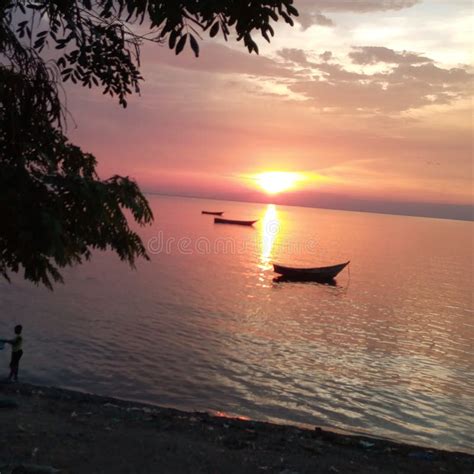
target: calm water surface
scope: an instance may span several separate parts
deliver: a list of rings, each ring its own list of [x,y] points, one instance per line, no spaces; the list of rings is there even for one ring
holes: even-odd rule
[[[429,445],[474,452],[474,404],[473,239],[473,223],[291,207],[152,196],[155,224],[140,231],[152,253],[151,262],[141,262],[135,272],[109,253],[97,254],[91,262],[66,272],[66,285],[58,287],[53,293],[16,279],[12,285],[0,280],[0,333],[8,335],[17,320],[25,325],[24,380],[55,385],[187,409],[210,410],[271,421],[324,425]],[[271,261],[311,266],[337,263],[351,259],[352,264],[338,277],[336,287],[311,283],[274,283]],[[255,228],[213,225],[213,217],[199,214],[202,209],[224,210],[229,218],[260,218]],[[0,363],[7,365],[9,353],[0,351]]]

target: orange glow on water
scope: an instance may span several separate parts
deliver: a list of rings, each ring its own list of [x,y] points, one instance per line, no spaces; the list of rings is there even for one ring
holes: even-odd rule
[[[235,415],[227,412],[221,411],[213,411],[211,412],[213,416],[223,418],[236,419],[244,421],[250,421],[250,418],[246,416],[240,415]]]

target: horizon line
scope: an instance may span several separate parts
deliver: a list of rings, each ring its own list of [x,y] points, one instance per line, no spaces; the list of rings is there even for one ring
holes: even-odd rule
[[[399,216],[402,217],[408,217],[430,219],[436,219],[467,222],[474,222],[474,215],[471,215],[470,218],[458,217],[452,217],[438,216],[408,213],[392,212],[388,211],[384,212],[380,210],[360,209],[347,209],[336,207],[319,206],[298,204],[281,204],[263,201],[255,201],[253,200],[211,197],[173,193],[160,192],[154,191],[143,191],[144,194],[171,197],[177,197],[194,199],[220,201],[239,202],[253,204],[272,204],[276,206],[301,207],[302,208],[317,209],[338,211],[345,212],[356,212],[374,214]],[[447,206],[457,206],[461,207],[462,205],[443,204]],[[472,212],[474,213],[474,206],[471,205]],[[431,205],[436,203],[427,203]]]

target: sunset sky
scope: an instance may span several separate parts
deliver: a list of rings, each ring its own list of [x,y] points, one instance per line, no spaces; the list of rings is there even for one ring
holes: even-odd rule
[[[295,0],[301,15],[293,28],[278,22],[271,45],[259,38],[260,55],[249,55],[240,42],[204,39],[198,60],[188,51],[177,57],[165,47],[149,44],[142,51],[142,95],[131,97],[126,110],[99,92],[76,88],[68,90],[68,106],[76,123],[69,126],[69,137],[98,158],[101,177],[119,174],[134,177],[145,191],[163,193],[313,206],[459,218],[472,217],[472,44],[473,9],[471,0]],[[270,172],[291,172],[291,179],[281,192],[273,192],[257,175]]]

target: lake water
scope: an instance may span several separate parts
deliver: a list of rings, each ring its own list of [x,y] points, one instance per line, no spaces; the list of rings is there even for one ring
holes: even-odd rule
[[[21,377],[29,382],[61,386],[185,409],[213,411],[257,419],[334,427],[427,445],[474,452],[474,409],[473,224],[465,222],[256,204],[150,196],[156,222],[140,231],[151,252],[151,262],[140,262],[135,272],[110,253],[96,254],[91,262],[65,272],[66,284],[51,292],[15,278],[12,285],[0,280],[0,334],[9,335],[15,322],[24,324],[25,348]],[[307,283],[275,283],[271,262],[315,266],[338,263],[351,259],[351,265],[338,276],[336,286]],[[214,225],[212,216],[201,215],[201,209],[224,210],[226,218],[259,218],[255,228]],[[9,353],[0,351],[0,364],[7,365]]]

